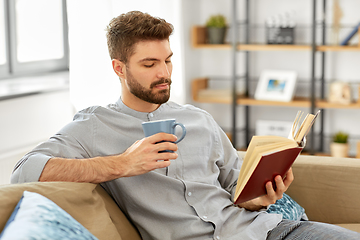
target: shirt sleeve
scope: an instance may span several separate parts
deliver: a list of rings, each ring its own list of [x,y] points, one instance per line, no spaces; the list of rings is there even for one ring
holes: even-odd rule
[[[224,189],[231,193],[231,199],[233,199],[236,189],[237,181],[242,163],[242,159],[239,158],[237,151],[233,146],[231,142],[223,130],[217,124],[219,133],[220,143],[220,157],[222,160],[219,165],[220,171],[219,179],[220,183]]]
[[[88,158],[92,155],[91,151],[93,143],[93,125],[91,116],[81,116],[76,114],[80,116],[74,118],[75,120],[67,125],[48,140],[40,144],[18,161],[14,168],[11,178],[11,183],[35,182],[39,180],[41,174],[48,160],[54,157],[71,158],[76,158],[80,159],[84,158]]]

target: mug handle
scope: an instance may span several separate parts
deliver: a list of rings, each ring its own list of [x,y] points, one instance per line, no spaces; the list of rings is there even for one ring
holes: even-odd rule
[[[174,123],[172,127],[173,127],[174,130],[177,125],[178,125],[182,128],[183,132],[181,137],[176,141],[174,143],[176,144],[182,140],[183,140],[184,136],[185,138],[186,133],[186,129],[184,125],[180,123]]]

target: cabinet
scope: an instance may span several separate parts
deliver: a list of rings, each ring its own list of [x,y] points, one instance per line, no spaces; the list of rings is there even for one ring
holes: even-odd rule
[[[250,33],[250,27],[249,16],[245,16],[244,24],[246,30],[244,31],[245,37],[241,44],[237,38],[239,29],[238,25],[230,27],[231,35],[231,39],[229,43],[223,44],[206,44],[206,28],[203,26],[192,26],[191,41],[192,47],[196,49],[219,50],[225,50],[230,51],[232,68],[231,77],[231,91],[227,92],[212,94],[201,94],[206,92],[209,87],[210,78],[201,78],[193,79],[192,84],[192,97],[194,101],[202,103],[210,103],[231,104],[232,125],[231,130],[232,141],[235,147],[239,147],[236,140],[237,130],[237,121],[236,112],[239,106],[244,107],[244,139],[242,148],[246,147],[251,138],[250,129],[250,112],[252,107],[257,106],[271,106],[301,108],[309,108],[307,112],[314,113],[319,109],[323,110],[321,116],[316,123],[319,127],[315,134],[314,127],[308,138],[308,146],[312,154],[322,152],[324,148],[324,126],[327,120],[323,117],[328,109],[360,109],[360,100],[355,101],[348,105],[336,104],[327,102],[325,94],[325,85],[329,83],[325,81],[325,55],[329,52],[360,52],[360,39],[358,45],[348,46],[326,45],[325,33],[328,28],[325,21],[325,16],[322,19],[320,31],[317,26],[319,25],[316,19],[317,7],[322,4],[324,14],[326,14],[326,1],[322,1],[319,5],[317,0],[312,0],[312,14],[311,25],[309,29],[311,32],[311,40],[309,44],[297,45],[272,45],[251,43],[248,36]],[[290,51],[292,52],[305,51],[311,55],[308,64],[311,74],[308,89],[309,93],[307,97],[295,97],[291,102],[283,102],[255,100],[249,90],[250,83],[249,68],[249,57],[251,53],[268,51],[276,53],[276,51]],[[236,71],[238,64],[244,64],[245,73],[242,77],[245,83],[245,94],[241,95],[235,91],[238,77]],[[231,23],[238,22],[237,1],[232,0]],[[235,55],[239,52],[243,52],[246,55],[241,63]],[[248,9],[244,12],[249,14],[249,0],[245,0],[243,8]],[[319,142],[316,150],[315,148],[315,135],[318,135]],[[321,36],[321,44],[316,38],[317,34]],[[321,70],[320,77],[317,77],[316,70]]]

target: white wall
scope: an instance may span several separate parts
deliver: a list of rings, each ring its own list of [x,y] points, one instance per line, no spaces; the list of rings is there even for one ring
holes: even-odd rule
[[[171,100],[181,103],[185,103],[185,96],[183,93],[184,86],[181,38],[182,33],[181,10],[181,0],[134,0],[130,1],[126,0],[79,0],[75,1],[67,1],[69,29],[70,61],[70,79],[71,99],[77,110],[93,105],[105,105],[117,101],[121,92],[120,80],[113,71],[111,61],[108,52],[106,40],[106,28],[112,18],[129,11],[137,10],[149,13],[154,16],[163,18],[170,22],[174,25],[175,30],[170,38],[172,51],[175,53],[171,61],[178,67],[173,72],[171,94]]]
[[[0,184],[9,183],[10,175],[15,164],[23,155],[34,147],[39,143],[46,140],[57,132],[67,123],[71,121],[74,114],[74,109],[70,101],[69,91],[59,91],[40,94],[0,101]]]
[[[185,54],[187,90],[189,90],[191,81],[196,77],[219,76],[231,76],[231,55],[230,50],[192,49],[190,42],[190,33],[192,25],[204,25],[209,15],[221,13],[227,16],[230,22],[231,0],[196,0],[183,0]],[[265,43],[264,22],[267,17],[285,12],[294,10],[296,14],[295,18],[298,25],[296,32],[296,42],[309,44],[311,39],[311,30],[310,26],[312,19],[312,1],[264,0],[250,1],[250,22],[256,26],[251,29],[251,41]],[[263,69],[296,70],[301,81],[297,86],[296,94],[307,96],[310,92],[311,62],[311,52],[264,51],[266,52],[252,52],[250,58],[250,76],[257,79]],[[357,98],[357,90],[360,79],[358,68],[360,61],[360,52],[331,52],[326,54],[326,81],[340,80],[350,82],[353,88],[354,98]],[[351,110],[327,109],[325,113],[325,133],[327,142],[332,133],[339,130],[348,131],[351,135],[351,150],[350,154],[355,155],[356,136],[360,141],[360,127],[358,123],[360,119],[360,113],[359,109]],[[309,108],[269,107],[251,107],[251,128],[255,129],[256,119],[292,121],[299,109],[309,113]],[[340,22],[345,26],[340,32],[339,38],[343,39],[359,21],[359,16],[355,9],[360,9],[360,1],[344,0],[340,1],[344,16]],[[230,130],[231,122],[230,106],[219,104],[201,104],[193,102],[190,95],[186,100],[210,112],[221,126],[226,130]],[[240,76],[244,72],[243,53],[238,53],[237,58],[238,62],[237,71]],[[238,107],[238,128],[244,127],[243,107]],[[244,19],[244,0],[238,0],[239,21]],[[327,1],[327,20],[331,25],[332,19],[332,1]],[[238,136],[239,147],[244,147],[243,137],[240,132]],[[319,0],[317,20],[321,20],[321,9]],[[316,67],[316,77],[320,77],[320,68]],[[328,29],[327,40],[331,40],[331,31]],[[242,33],[244,29],[240,28],[240,39],[243,39]],[[255,92],[256,85],[255,83],[250,91]],[[328,142],[324,150],[328,151]],[[319,61],[320,54],[316,54]],[[320,31],[317,39],[320,40]],[[224,85],[228,84],[225,80]]]

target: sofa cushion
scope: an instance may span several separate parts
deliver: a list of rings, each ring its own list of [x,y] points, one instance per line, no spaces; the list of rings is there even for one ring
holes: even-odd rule
[[[307,215],[311,221],[316,221],[335,224],[360,223],[360,207],[359,203],[360,195],[360,189],[359,185],[360,179],[360,159],[351,158],[342,158],[315,156],[300,155],[293,165],[294,179],[287,192],[287,193],[305,209]]]
[[[278,200],[277,200],[275,204],[270,205],[267,211],[269,213],[281,214],[283,215],[283,219],[286,219],[298,221],[302,219],[307,219],[304,208],[303,208],[295,201],[289,196],[288,195],[284,193],[282,198]]]
[[[360,233],[360,223],[350,223],[348,224],[334,224],[336,225],[350,230],[355,231]]]
[[[96,240],[98,239],[67,213],[52,201],[37,193],[24,191],[23,195],[12,214],[0,236],[0,238],[4,240],[9,239],[49,239],[58,240],[67,239]]]
[[[38,193],[46,197],[54,202],[72,216],[77,221],[81,224],[99,239],[121,239],[118,231],[107,211],[106,206],[102,198],[95,189],[98,185],[87,183],[75,183],[53,182],[43,182],[41,183],[30,183],[7,185],[0,186],[0,231],[2,231],[6,223],[25,190]]]

